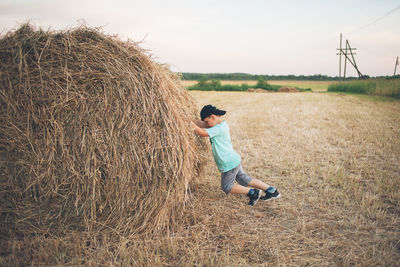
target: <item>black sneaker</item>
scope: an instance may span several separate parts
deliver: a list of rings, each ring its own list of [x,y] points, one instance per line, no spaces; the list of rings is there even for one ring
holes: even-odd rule
[[[250,200],[249,201],[248,205],[253,206],[257,203],[261,196],[261,191],[258,189],[252,189],[254,190],[252,195],[249,195]]]
[[[260,198],[260,199],[265,200],[270,200],[275,198],[279,198],[281,196],[277,189],[273,187],[268,187],[267,190],[265,190],[266,195]]]

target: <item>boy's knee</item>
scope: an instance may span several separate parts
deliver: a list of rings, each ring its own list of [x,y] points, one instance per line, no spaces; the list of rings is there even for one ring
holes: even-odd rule
[[[238,178],[237,182],[241,185],[245,187],[248,187],[253,179],[249,177],[248,179],[240,180]]]
[[[221,188],[226,194],[230,194],[229,193],[231,190],[233,186],[233,184],[221,184]]]

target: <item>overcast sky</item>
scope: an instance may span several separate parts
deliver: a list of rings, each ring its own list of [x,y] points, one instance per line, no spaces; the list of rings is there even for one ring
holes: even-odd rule
[[[370,76],[393,75],[396,57],[400,55],[400,0],[333,0],[230,0],[116,0],[110,1],[98,0],[0,0],[0,30],[3,34],[8,31],[16,29],[23,22],[31,20],[33,24],[46,29],[66,29],[79,25],[81,20],[94,27],[102,26],[105,33],[117,34],[123,39],[142,41],[141,46],[149,51],[157,61],[171,65],[172,71],[185,72],[239,72],[274,75],[283,74],[308,75],[319,74],[337,76],[339,69],[339,58],[336,54],[340,33],[344,35],[343,40],[348,39],[351,46],[357,48],[356,61],[362,73]],[[356,76],[356,72],[349,67],[348,75]]]

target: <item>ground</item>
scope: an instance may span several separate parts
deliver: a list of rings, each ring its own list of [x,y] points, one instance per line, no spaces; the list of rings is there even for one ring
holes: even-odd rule
[[[233,146],[242,157],[242,165],[248,174],[278,188],[283,197],[268,202],[260,201],[254,208],[247,205],[248,197],[233,195],[226,196],[220,188],[220,178],[209,148],[204,174],[191,184],[192,195],[181,218],[175,218],[169,231],[149,237],[130,237],[122,235],[105,233],[102,238],[96,238],[87,233],[72,233],[64,238],[42,237],[29,237],[22,241],[16,240],[9,243],[15,253],[12,265],[22,265],[89,266],[288,266],[398,266],[400,258],[400,101],[394,99],[320,92],[306,93],[276,93],[262,94],[242,92],[205,92],[191,91],[199,109],[206,104],[213,104],[227,111],[225,118],[230,126]],[[0,256],[0,265],[10,265],[4,258]]]
[[[226,196],[220,189],[220,178],[209,152],[205,178],[200,178],[194,188],[194,195],[187,212],[190,221],[171,237],[163,241],[168,249],[159,255],[162,262],[174,265],[186,264],[211,265],[313,265],[317,266],[348,265],[370,266],[377,265],[396,266],[400,260],[400,117],[400,101],[385,101],[349,95],[318,93],[288,93],[254,94],[243,92],[191,92],[199,106],[212,103],[227,111],[226,120],[231,128],[231,135],[234,147],[243,158],[243,168],[252,176],[277,187],[283,196],[279,199],[266,202],[260,201],[255,207],[249,207],[245,196]]]

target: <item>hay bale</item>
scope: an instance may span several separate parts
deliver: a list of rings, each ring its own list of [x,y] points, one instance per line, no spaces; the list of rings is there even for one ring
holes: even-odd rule
[[[75,29],[56,32],[37,30],[26,24],[15,31],[7,33],[0,40],[0,101],[1,115],[0,147],[1,173],[1,236],[26,236],[34,234],[60,234],[68,230],[97,231],[111,228],[118,233],[142,233],[165,228],[180,215],[187,196],[189,180],[199,175],[202,162],[200,144],[191,131],[190,120],[197,113],[192,100],[180,83],[179,79],[166,68],[152,61],[148,55],[133,42],[123,42],[115,37],[105,35],[98,30],[82,26]]]
[[[248,87],[247,92],[254,92],[255,90],[255,88],[249,88]]]
[[[282,87],[277,90],[280,92],[299,92],[299,90],[293,87]]]

